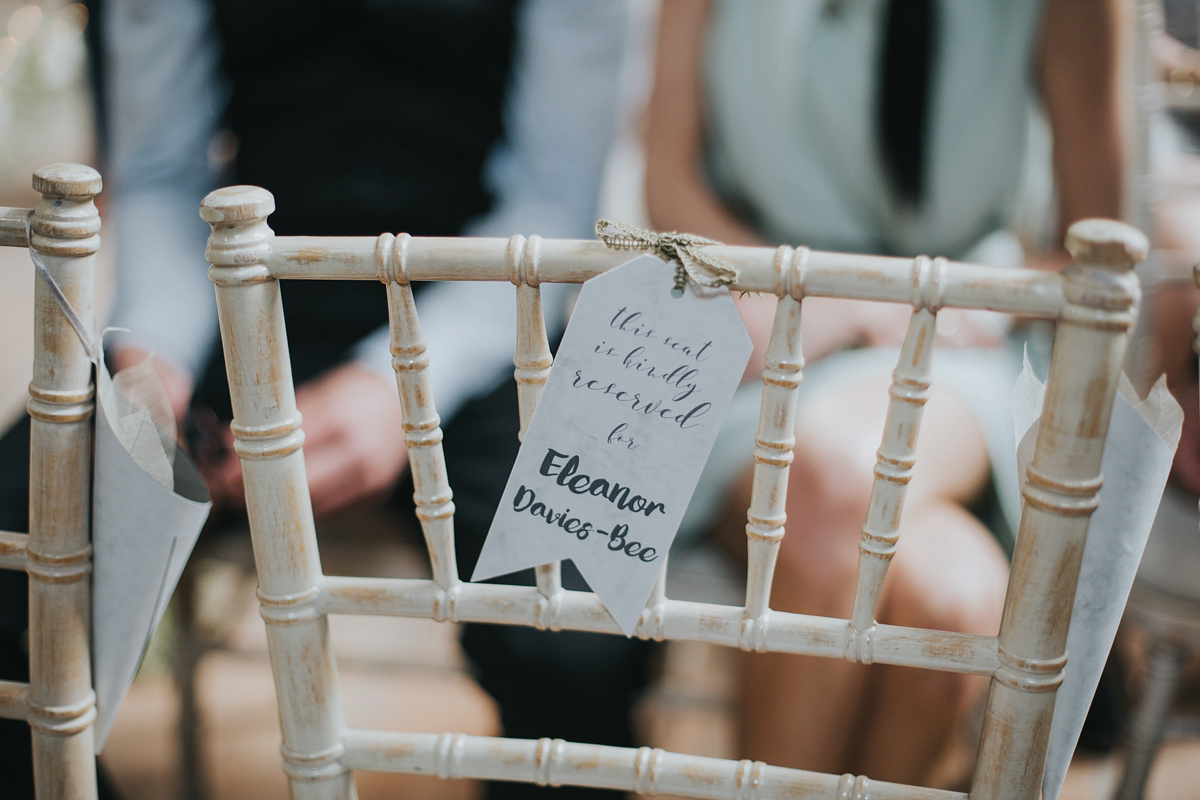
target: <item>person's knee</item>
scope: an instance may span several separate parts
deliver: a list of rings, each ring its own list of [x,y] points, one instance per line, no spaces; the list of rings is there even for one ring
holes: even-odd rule
[[[904,696],[916,706],[927,707],[936,705],[951,720],[960,719],[978,700],[987,685],[987,679],[982,676],[910,667],[896,667],[895,670],[903,670],[906,674],[904,684]],[[897,677],[893,671],[888,677]]]
[[[873,458],[871,452],[864,453],[861,444],[849,441],[835,430],[823,430],[818,422],[798,426],[786,506],[788,516],[785,535],[780,547],[776,578],[802,583],[804,590],[817,593],[853,584],[857,572],[858,542],[866,515],[873,477]]]
[[[913,565],[899,562],[890,570],[888,580],[894,582],[887,622],[908,627],[985,635],[996,635],[1002,613],[1007,580],[1006,569],[991,558],[982,558],[953,565],[939,564]]]

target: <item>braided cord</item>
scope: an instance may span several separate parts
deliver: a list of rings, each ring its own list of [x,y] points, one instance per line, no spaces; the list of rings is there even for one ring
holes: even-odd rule
[[[711,288],[730,285],[738,279],[737,270],[722,259],[704,252],[703,248],[722,244],[717,241],[690,234],[676,232],[658,233],[619,222],[600,220],[595,225],[596,235],[609,247],[618,250],[646,251],[675,266],[675,280],[673,292],[681,295],[689,278],[698,285]]]

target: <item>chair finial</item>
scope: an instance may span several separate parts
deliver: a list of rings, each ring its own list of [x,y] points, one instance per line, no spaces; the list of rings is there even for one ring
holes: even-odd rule
[[[201,202],[200,215],[204,221],[214,224],[238,224],[266,218],[276,210],[273,196],[269,191],[255,186],[232,186],[211,191]]]
[[[1127,224],[1115,220],[1095,218],[1076,221],[1067,231],[1065,245],[1076,263],[1089,266],[1096,266],[1119,272],[1127,272],[1146,258],[1149,247],[1147,237],[1139,230]]]
[[[32,184],[33,189],[40,194],[51,197],[89,197],[98,194],[102,188],[102,180],[100,174],[93,168],[82,165],[66,163],[56,163],[39,168],[33,173]]]

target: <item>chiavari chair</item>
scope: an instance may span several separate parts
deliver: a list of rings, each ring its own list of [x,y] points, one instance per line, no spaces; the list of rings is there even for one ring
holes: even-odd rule
[[[779,301],[763,373],[763,399],[754,455],[754,489],[748,513],[748,572],[744,605],[730,606],[670,599],[660,578],[633,634],[646,639],[702,641],[750,651],[775,651],[991,676],[971,799],[1037,798],[1083,544],[1101,483],[1100,462],[1119,372],[1140,291],[1132,268],[1145,256],[1145,237],[1121,223],[1093,219],[1073,226],[1067,238],[1075,263],[1060,274],[991,268],[924,257],[904,259],[817,252],[802,248],[715,247],[712,251],[739,270],[733,290],[774,293]],[[722,798],[866,798],[896,800],[964,798],[962,793],[663,751],[537,740],[349,729],[343,719],[328,614],[391,615],[621,634],[595,594],[561,589],[558,563],[538,568],[536,586],[473,584],[458,576],[454,551],[454,508],[445,470],[440,423],[429,387],[429,363],[410,283],[428,280],[511,281],[517,294],[516,367],[522,431],[528,426],[552,363],[539,295],[542,282],[580,283],[630,259],[599,242],[530,238],[275,237],[267,223],[275,202],[264,189],[243,186],[215,190],[201,204],[201,216],[213,226],[207,252],[216,293],[260,588],[281,719],[283,764],[295,798],[330,800],[354,797],[353,769]],[[941,308],[978,308],[1056,321],[1057,331],[1037,443],[1023,492],[1025,500],[1000,632],[994,637],[892,626],[874,622],[885,573],[899,540],[896,515],[915,462],[913,447],[928,391],[936,315]],[[384,283],[390,306],[393,362],[404,414],[417,509],[433,569],[430,581],[323,575],[314,532],[279,289],[280,279],[377,280]],[[797,395],[803,368],[799,336],[802,299],[809,294],[911,304],[914,309],[896,370],[863,538],[854,612],[847,620],[771,611],[768,602],[778,546],[785,533],[784,507]]]

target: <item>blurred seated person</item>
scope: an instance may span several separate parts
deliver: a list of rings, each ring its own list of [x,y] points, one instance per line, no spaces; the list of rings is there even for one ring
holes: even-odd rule
[[[735,245],[793,244],[831,250],[911,257],[920,253],[1011,267],[1031,263],[1007,228],[1022,172],[1029,110],[1040,97],[1052,127],[1060,229],[1083,217],[1119,217],[1122,206],[1122,147],[1119,108],[1120,3],[1022,0],[996,4],[903,0],[761,0],[752,4],[721,0],[664,0],[647,139],[647,202],[656,229],[693,232]],[[878,611],[882,623],[993,635],[998,629],[1018,504],[1010,401],[1022,346],[983,312],[950,311],[940,315],[933,381],[901,523],[901,534]],[[786,507],[787,521],[772,588],[772,609],[847,618],[852,608],[861,535],[888,398],[888,387],[911,308],[811,297],[803,303],[804,374]],[[858,773],[882,780],[928,785],[951,733],[983,695],[985,678],[779,654],[748,654],[745,661],[740,710],[741,757],[832,773]],[[748,506],[762,354],[771,328],[774,296],[738,301],[757,349],[701,485],[727,486],[727,506],[739,512]],[[743,549],[740,523],[732,522],[717,533]],[[1065,251],[1044,258],[1055,269],[1067,262]]]
[[[1193,318],[1200,303],[1200,290],[1195,287],[1192,268],[1200,259],[1200,119],[1195,109],[1168,108],[1150,119],[1152,178],[1158,191],[1154,198],[1153,213],[1154,253],[1152,282],[1142,284],[1146,295],[1143,318],[1148,324],[1149,368],[1142,377],[1150,381],[1165,373],[1170,391],[1184,409],[1185,421],[1181,441],[1176,453],[1170,480],[1192,495],[1200,495],[1200,394],[1198,390]],[[1152,39],[1150,53],[1157,80],[1171,83],[1171,90],[1187,99],[1200,85],[1200,60],[1197,4],[1192,0],[1163,0],[1164,30]]]
[[[1161,285],[1149,292],[1146,303],[1150,329],[1152,368],[1148,375],[1166,374],[1169,389],[1184,410],[1184,422],[1179,446],[1176,451],[1170,481],[1192,495],[1200,497],[1200,381],[1194,344],[1195,338],[1193,321],[1200,307],[1200,290],[1190,283],[1174,282]]]
[[[268,222],[278,235],[373,235],[387,231],[429,236],[530,234],[577,236],[590,232],[604,160],[615,121],[616,75],[623,49],[623,5],[485,0],[444,4],[420,0],[348,3],[176,0],[152,4],[108,0],[102,9],[110,225],[119,248],[117,304],[112,324],[130,329],[112,336],[116,368],[154,353],[181,418],[190,398],[230,417],[214,309],[203,256],[207,226],[197,220],[198,199],[218,184],[243,183],[261,186],[275,194],[277,209]],[[384,293],[367,282],[297,282],[285,285],[284,296],[314,509],[320,515],[390,491],[407,462],[386,332]],[[432,378],[444,417],[496,384],[512,358],[507,327],[502,335],[429,336],[436,360],[447,337],[457,340]],[[491,301],[509,300],[499,292],[477,297],[460,285],[433,286],[421,305],[434,305],[424,325],[437,329],[456,308],[440,298],[453,291],[476,325],[506,323],[489,318]],[[237,460],[230,452],[208,472],[215,496],[232,503],[241,502]]]

